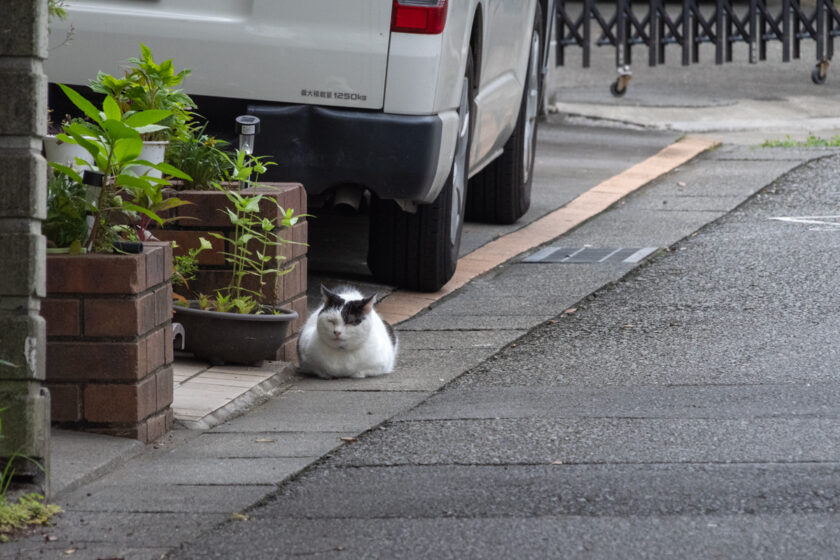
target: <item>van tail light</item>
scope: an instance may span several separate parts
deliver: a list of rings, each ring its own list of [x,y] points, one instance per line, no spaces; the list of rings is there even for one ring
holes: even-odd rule
[[[444,30],[447,14],[447,0],[394,0],[392,13],[391,32],[426,34],[440,34]]]

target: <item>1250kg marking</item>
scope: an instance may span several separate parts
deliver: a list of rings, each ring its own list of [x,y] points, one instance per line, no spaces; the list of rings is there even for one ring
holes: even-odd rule
[[[338,92],[318,90],[301,89],[301,97],[315,97],[325,99],[334,99],[354,101],[366,101],[367,97],[366,95],[362,94],[346,92]]]

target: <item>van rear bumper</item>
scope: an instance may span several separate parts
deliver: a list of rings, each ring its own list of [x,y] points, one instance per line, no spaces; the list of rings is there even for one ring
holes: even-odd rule
[[[443,120],[438,116],[394,115],[371,111],[338,109],[312,105],[283,105],[249,104],[247,112],[261,119],[261,132],[256,141],[256,153],[269,155],[279,165],[269,168],[265,180],[301,182],[310,194],[319,194],[344,184],[365,186],[382,199],[400,199],[422,202],[432,202],[440,190],[440,161]]]

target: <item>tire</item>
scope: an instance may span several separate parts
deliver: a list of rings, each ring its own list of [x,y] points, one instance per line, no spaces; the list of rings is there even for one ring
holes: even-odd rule
[[[541,67],[543,18],[541,7],[537,4],[528,65],[528,72],[517,122],[511,138],[506,143],[502,154],[469,182],[466,213],[467,220],[489,223],[512,224],[526,213],[530,206],[539,112],[543,89]]]
[[[470,51],[467,61],[459,110],[460,120],[459,133],[451,172],[437,199],[431,204],[419,205],[415,213],[404,212],[394,201],[373,198],[370,215],[368,258],[368,267],[377,281],[416,291],[433,292],[439,290],[455,273],[464,218],[472,126],[473,84],[473,57]]]

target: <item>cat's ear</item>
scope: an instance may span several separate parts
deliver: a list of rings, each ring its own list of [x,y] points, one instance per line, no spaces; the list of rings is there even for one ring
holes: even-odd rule
[[[325,307],[339,307],[343,304],[344,300],[337,294],[331,291],[322,284],[321,283],[320,290],[324,300]]]
[[[369,315],[373,309],[377,299],[376,295],[369,296],[371,297],[366,298],[361,301],[361,309],[365,315]]]

